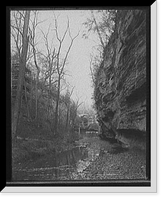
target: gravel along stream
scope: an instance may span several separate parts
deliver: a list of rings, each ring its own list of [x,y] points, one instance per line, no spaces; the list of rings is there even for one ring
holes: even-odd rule
[[[75,146],[73,148],[66,151],[56,154],[54,152],[50,153],[32,161],[27,161],[23,163],[18,163],[13,169],[13,180],[30,180],[34,181],[65,180],[96,180],[119,179],[146,179],[146,155],[145,151],[137,149],[129,149],[123,148],[116,143],[112,144],[106,141],[100,140],[99,136],[91,137],[84,136],[83,138],[76,142]]]

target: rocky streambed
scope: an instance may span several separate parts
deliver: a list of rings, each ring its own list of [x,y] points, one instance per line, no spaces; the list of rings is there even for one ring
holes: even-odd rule
[[[33,160],[25,160],[24,162],[15,164],[13,167],[13,181],[23,181],[27,180],[32,181],[45,181],[68,180],[100,180],[123,179],[139,179],[141,180],[146,179],[146,155],[145,151],[138,149],[132,149],[122,148],[119,144],[115,143],[111,143],[106,141],[101,140],[98,136],[92,137],[84,136],[83,138],[75,142],[71,149],[66,150],[59,153],[52,152],[40,157]]]

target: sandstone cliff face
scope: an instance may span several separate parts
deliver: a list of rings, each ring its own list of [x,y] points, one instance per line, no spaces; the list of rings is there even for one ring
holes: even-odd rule
[[[133,134],[136,136],[139,135],[145,135],[146,131],[146,69],[146,15],[145,11],[135,10],[125,10],[123,11],[118,11],[117,15],[116,20],[115,30],[111,37],[109,42],[106,47],[104,51],[104,58],[97,72],[96,78],[95,89],[94,94],[97,111],[102,134],[108,137],[116,137],[117,133],[120,137],[121,133],[128,135]]]

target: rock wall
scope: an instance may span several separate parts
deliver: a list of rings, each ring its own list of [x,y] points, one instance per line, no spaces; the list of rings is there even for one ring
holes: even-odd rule
[[[111,138],[115,137],[119,138],[122,134],[125,135],[146,135],[146,63],[146,12],[139,10],[123,10],[117,12],[116,20],[115,29],[104,51],[103,60],[97,71],[96,78],[94,96],[98,115],[99,123],[101,127],[101,133],[105,136]]]

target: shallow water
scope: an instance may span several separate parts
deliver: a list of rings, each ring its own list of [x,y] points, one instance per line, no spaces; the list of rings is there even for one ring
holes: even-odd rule
[[[132,159],[134,153],[131,154],[128,149],[122,148],[116,144],[115,144],[100,140],[99,137],[89,137],[85,136],[74,144],[76,145],[70,149],[57,154],[54,152],[52,152],[48,155],[43,156],[34,161],[28,162],[25,164],[15,168],[13,171],[13,177],[14,181],[16,180],[45,181],[68,180],[77,180],[96,179],[100,178],[103,179],[107,177],[112,178],[117,178],[120,173],[122,174],[118,178],[124,178],[126,173],[126,163],[131,162],[129,163],[133,163],[142,157],[143,163],[136,163],[135,167],[140,173],[141,169],[137,169],[137,166],[142,167],[146,164],[144,164],[145,161],[142,152],[140,156],[138,152],[136,157],[133,162]],[[130,166],[132,174],[126,177],[132,177],[134,171],[135,173],[134,167],[130,165],[127,167],[128,171]],[[142,176],[136,175],[136,177],[144,177],[145,171]],[[125,167],[121,166],[125,163]],[[104,154],[106,158],[104,161]]]
[[[81,163],[88,158],[88,149],[85,147],[78,146],[80,147],[75,147],[70,150],[64,151],[58,154],[53,153],[47,156],[42,157],[35,161],[36,162],[29,163],[23,168],[18,169],[13,171],[13,176],[14,180],[52,180],[68,178],[73,171],[76,169],[81,171],[82,165],[78,164],[81,162]]]

